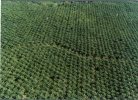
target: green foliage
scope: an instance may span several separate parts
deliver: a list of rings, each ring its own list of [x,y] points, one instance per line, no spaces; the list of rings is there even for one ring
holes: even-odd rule
[[[81,2],[68,2],[60,3],[49,1],[39,1],[35,0],[23,1],[15,1],[9,0],[7,1],[2,1],[2,41],[1,63],[2,63],[1,70],[0,97],[2,99],[80,99],[84,100],[91,99],[127,99],[129,100],[138,98],[137,88],[138,52],[138,3],[134,2],[116,2],[112,0],[112,2],[93,2],[89,3]]]

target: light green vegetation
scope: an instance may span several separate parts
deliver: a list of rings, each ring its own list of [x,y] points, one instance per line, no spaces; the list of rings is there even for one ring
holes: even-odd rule
[[[126,99],[130,100],[138,98],[138,94],[137,90],[138,86],[138,77],[137,73],[138,69],[138,3],[133,1],[119,2],[111,1],[113,2],[99,2],[83,3],[75,2],[73,3],[69,2],[61,3],[63,2],[41,1],[37,2],[27,1],[3,1],[2,2],[2,52],[2,58],[0,90],[0,98],[17,99],[80,99],[84,100],[91,99],[97,100],[100,99]]]

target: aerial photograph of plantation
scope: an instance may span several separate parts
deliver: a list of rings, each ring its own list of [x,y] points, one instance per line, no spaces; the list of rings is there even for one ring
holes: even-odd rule
[[[13,100],[138,100],[138,0],[1,0],[1,56],[0,79],[0,99]]]

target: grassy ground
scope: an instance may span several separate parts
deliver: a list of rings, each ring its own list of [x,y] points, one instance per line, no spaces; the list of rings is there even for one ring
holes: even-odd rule
[[[99,2],[101,1],[90,3],[77,3],[66,2],[66,3],[46,1],[33,2],[31,1],[2,1],[2,40],[1,67],[0,98],[6,99],[80,99],[84,100],[91,99],[126,99],[130,100],[138,98],[138,72],[137,74],[138,68],[138,3],[133,1],[119,2],[111,1],[113,2]]]

